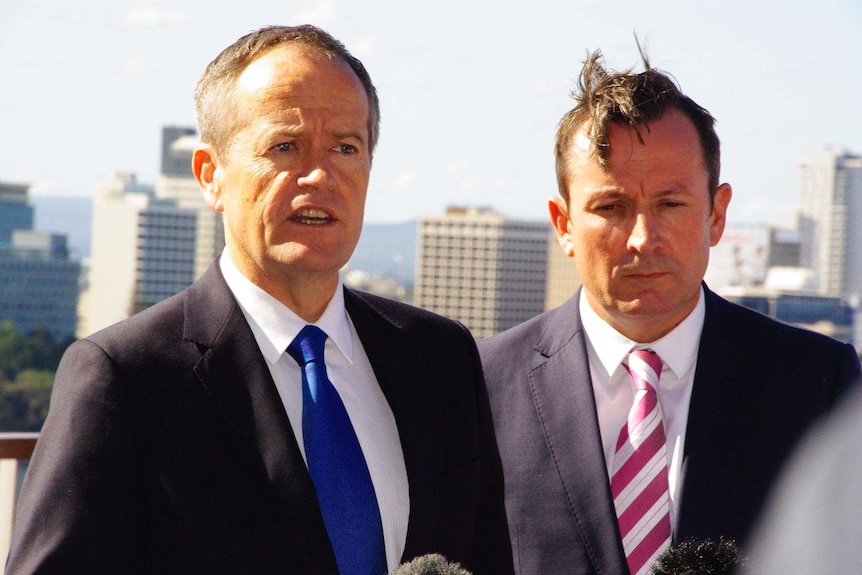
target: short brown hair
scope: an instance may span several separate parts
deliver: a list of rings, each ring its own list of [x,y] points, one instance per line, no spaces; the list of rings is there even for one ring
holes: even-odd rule
[[[237,115],[232,109],[234,99],[231,93],[238,78],[251,62],[274,47],[289,43],[295,43],[312,48],[331,58],[338,58],[347,64],[357,76],[366,92],[369,104],[368,131],[370,152],[374,150],[378,139],[380,116],[379,101],[376,90],[363,64],[349,52],[343,44],[326,32],[312,25],[294,26],[269,26],[250,33],[242,37],[220,53],[207,67],[197,84],[194,94],[195,113],[201,140],[214,146],[219,151],[226,150],[230,138],[238,131]]]
[[[609,72],[603,65],[601,51],[594,51],[585,61],[579,78],[577,90],[571,94],[577,104],[560,120],[555,143],[556,173],[560,194],[568,203],[569,199],[568,181],[570,176],[567,159],[574,137],[583,126],[588,125],[590,144],[590,157],[596,160],[602,167],[606,167],[610,152],[607,131],[611,123],[627,126],[635,130],[641,140],[639,129],[649,130],[649,122],[659,119],[670,109],[678,110],[691,120],[697,131],[701,145],[711,201],[719,184],[720,162],[720,142],[714,128],[715,120],[708,111],[683,94],[671,77],[651,67],[645,54],[641,52],[645,71],[635,74],[631,68],[623,72]]]

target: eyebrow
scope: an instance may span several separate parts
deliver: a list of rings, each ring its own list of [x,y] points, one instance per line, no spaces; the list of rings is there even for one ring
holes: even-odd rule
[[[332,134],[335,138],[340,140],[353,138],[358,140],[364,144],[366,144],[366,139],[360,133],[353,131],[349,131],[345,132],[335,132]]]

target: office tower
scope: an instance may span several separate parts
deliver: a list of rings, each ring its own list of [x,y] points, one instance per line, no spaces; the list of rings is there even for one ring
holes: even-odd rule
[[[0,244],[11,243],[14,230],[33,230],[34,209],[29,203],[29,185],[0,182]]]
[[[549,223],[508,220],[490,209],[450,207],[443,216],[427,216],[420,219],[414,304],[465,323],[476,338],[489,336],[513,326],[542,312],[545,306],[549,229]]]
[[[11,320],[20,332],[27,333],[40,326],[47,328],[56,339],[60,340],[76,335],[78,285],[80,273],[80,262],[71,258],[68,249],[65,235],[32,230],[34,209],[29,203],[29,185],[0,183],[0,321]]]
[[[160,199],[174,200],[179,207],[195,210],[197,220],[195,238],[195,266],[194,277],[199,278],[224,247],[224,233],[222,215],[213,212],[207,205],[191,170],[191,160],[193,151],[199,140],[195,130],[187,127],[163,126],[162,137],[161,173],[154,193]]]
[[[195,278],[195,242],[198,220],[197,210],[178,206],[176,201],[157,198],[151,186],[139,184],[133,174],[117,174],[113,180],[105,182],[97,192],[93,204],[93,224],[89,286],[80,334],[85,335],[123,319],[164,299],[189,286]]]
[[[800,161],[801,173],[800,215],[801,255],[802,265],[814,269],[817,275],[819,294],[838,296],[862,296],[862,215],[862,157],[850,154],[842,149],[829,148],[805,157]]]
[[[559,243],[555,232],[552,228],[548,237],[548,258],[545,309],[549,310],[558,307],[574,295],[582,283],[573,258],[566,257]]]

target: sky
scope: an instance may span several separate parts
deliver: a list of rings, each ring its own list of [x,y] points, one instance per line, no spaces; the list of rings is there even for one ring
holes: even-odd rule
[[[527,2],[451,0],[418,3],[393,0],[243,1],[230,3],[199,0],[0,0],[0,181],[31,184],[32,195],[89,197],[113,171],[135,172],[142,183],[155,183],[159,172],[161,129],[165,125],[194,126],[191,93],[203,69],[219,52],[245,33],[266,25],[313,23],[335,35],[366,65],[379,92],[382,110],[381,139],[375,154],[365,219],[374,223],[401,222],[443,213],[448,205],[491,206],[510,218],[545,220],[547,199],[556,194],[552,148],[557,121],[573,105],[569,96],[587,53],[600,48],[610,68],[623,70],[639,64],[636,35],[654,66],[673,75],[682,90],[715,115],[722,144],[722,179],[734,187],[729,223],[789,223],[798,200],[799,158],[831,145],[862,154],[862,3],[857,0],[757,1],[531,0]]]

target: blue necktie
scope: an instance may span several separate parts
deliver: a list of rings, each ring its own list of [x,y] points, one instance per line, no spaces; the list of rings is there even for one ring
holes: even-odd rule
[[[387,571],[382,525],[376,497],[369,472],[356,435],[342,401],[328,377],[324,360],[324,346],[328,335],[315,326],[306,325],[286,350],[302,368],[303,400],[302,427],[306,458],[310,474],[315,487],[325,526],[334,550],[340,575],[384,575]]]

